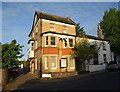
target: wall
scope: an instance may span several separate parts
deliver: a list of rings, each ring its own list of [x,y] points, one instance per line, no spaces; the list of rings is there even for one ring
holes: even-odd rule
[[[104,64],[102,65],[89,65],[89,71],[92,72],[98,71],[105,70],[105,65]]]

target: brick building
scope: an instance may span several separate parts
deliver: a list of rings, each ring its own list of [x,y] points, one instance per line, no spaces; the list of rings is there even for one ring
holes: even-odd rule
[[[29,39],[28,43],[30,47],[29,48],[28,60],[30,63],[30,72],[34,74],[37,71],[39,71],[42,77],[60,77],[76,75],[75,63],[75,59],[71,58],[71,54],[73,53],[73,48],[75,44],[75,38],[76,34],[75,27],[75,22],[70,19],[70,17],[65,18],[58,16],[36,11],[34,15],[34,17],[32,29],[29,35]]]

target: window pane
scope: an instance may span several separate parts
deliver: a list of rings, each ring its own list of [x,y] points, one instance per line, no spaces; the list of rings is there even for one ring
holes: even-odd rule
[[[70,67],[74,67],[75,65],[74,59],[70,59]]]
[[[48,45],[48,35],[46,38],[46,45]]]
[[[67,41],[65,41],[64,44],[65,47],[67,47]]]
[[[67,67],[67,58],[65,59],[61,59],[61,67]]]
[[[55,37],[51,37],[51,45],[55,45]]]
[[[56,68],[56,58],[57,57],[53,56],[51,58],[51,66],[52,68]]]
[[[106,54],[103,54],[104,62],[107,61]]]
[[[45,59],[45,69],[48,69],[48,56],[46,56]]]
[[[105,43],[103,43],[103,50],[106,50]]]
[[[73,39],[69,39],[69,43],[70,47],[73,47]]]

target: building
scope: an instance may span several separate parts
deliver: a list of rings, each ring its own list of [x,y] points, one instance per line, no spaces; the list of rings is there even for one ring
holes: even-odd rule
[[[91,45],[96,44],[99,49],[98,55],[98,59],[96,60],[92,59],[90,63],[89,64],[88,66],[86,62],[86,71],[91,71],[89,72],[104,70],[107,68],[107,64],[113,59],[113,55],[111,54],[110,45],[109,41],[105,40],[102,34],[102,29],[101,31],[100,25],[98,25],[98,29],[97,33],[98,37],[93,36],[89,35],[86,35],[85,37],[89,42]],[[80,40],[84,38],[80,37],[76,39],[76,42],[80,41]]]
[[[65,18],[58,16],[36,11],[34,15],[34,18],[32,27],[31,31],[29,35],[29,39],[28,44],[29,44],[29,48],[28,53],[29,51],[28,58],[28,59],[30,67],[30,72],[33,74],[39,73],[41,77],[61,77],[77,75],[78,69],[77,71],[78,66],[76,61],[75,63],[75,59],[71,58],[71,54],[73,53],[73,49],[76,41],[77,43],[83,37],[79,37],[81,38],[76,37],[76,23],[69,17]],[[86,71],[91,71],[89,72],[104,70],[107,68],[107,63],[108,65],[109,61],[113,60],[113,55],[111,54],[109,41],[105,40],[102,34],[102,30],[101,29],[99,24],[98,27],[98,37],[87,35],[86,36],[86,37],[92,46],[95,42],[100,49],[99,50],[98,60],[93,60],[93,58],[88,66],[86,63]]]
[[[75,44],[75,39],[76,33],[75,22],[70,19],[72,18],[69,17],[65,18],[58,16],[36,11],[34,15],[34,17],[32,29],[29,35],[29,39],[28,43],[30,47],[29,48],[28,52],[29,52],[28,56],[28,60],[30,63],[30,71],[33,75],[36,71],[39,71],[41,75],[41,77],[60,77],[76,75],[75,66],[75,59],[73,59],[72,60],[71,55],[73,52],[73,48]]]

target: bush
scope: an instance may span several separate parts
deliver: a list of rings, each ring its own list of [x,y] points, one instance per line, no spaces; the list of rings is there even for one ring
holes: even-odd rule
[[[9,83],[14,82],[15,78],[14,77],[10,77],[9,82]]]

